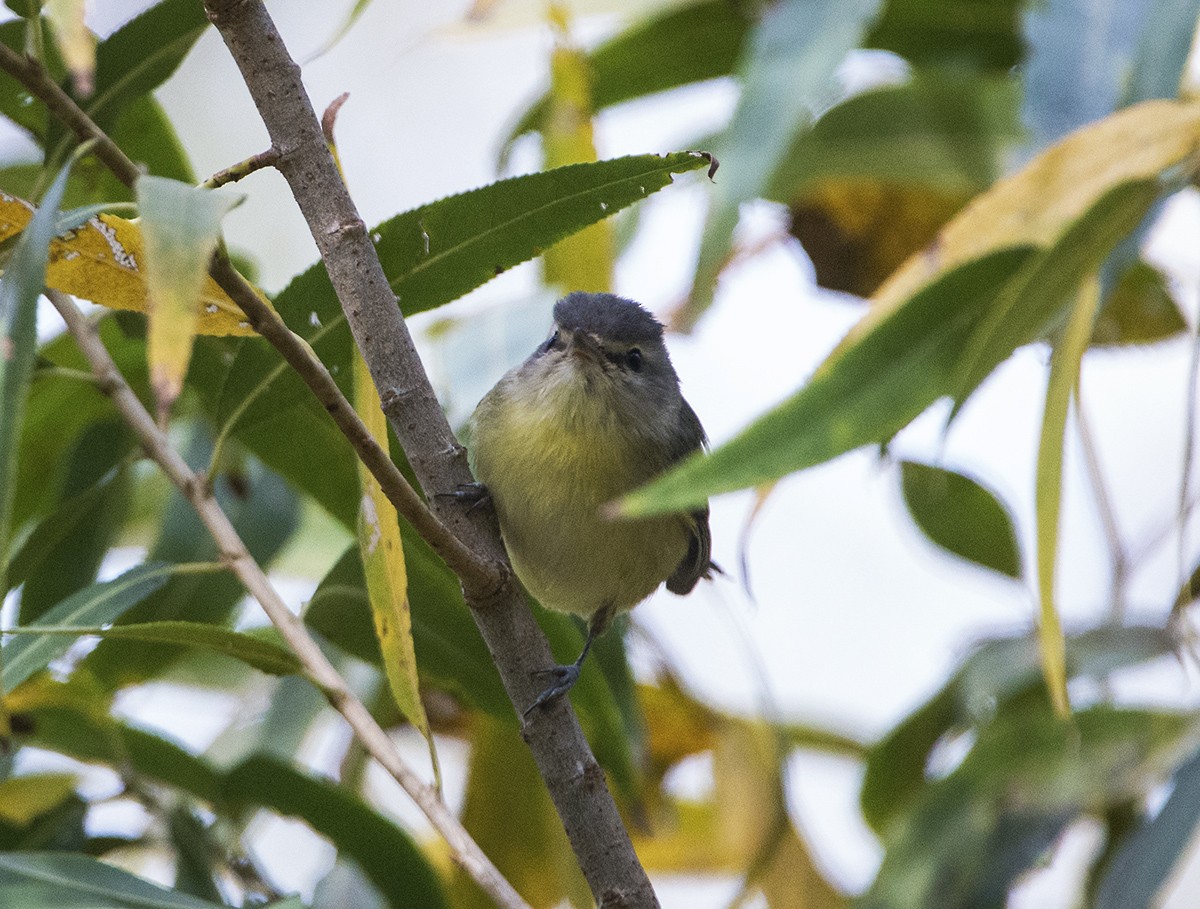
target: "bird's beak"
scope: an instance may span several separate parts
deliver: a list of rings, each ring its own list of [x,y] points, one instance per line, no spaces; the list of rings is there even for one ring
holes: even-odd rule
[[[591,362],[600,365],[607,361],[604,352],[600,345],[587,333],[583,331],[576,331],[571,333],[569,337],[568,352],[582,360]]]

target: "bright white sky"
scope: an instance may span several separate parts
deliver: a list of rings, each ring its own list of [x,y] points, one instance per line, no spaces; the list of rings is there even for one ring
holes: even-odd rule
[[[749,556],[756,602],[749,602],[736,581],[719,581],[683,600],[662,592],[635,612],[638,622],[667,650],[696,691],[725,709],[816,721],[865,736],[879,735],[936,689],[975,640],[986,634],[1030,626],[1034,600],[1025,588],[945,556],[921,537],[902,508],[896,468],[858,452],[781,483],[752,531]],[[456,24],[466,4],[376,0],[337,48],[305,68],[308,88],[318,109],[348,90],[336,131],[344,169],[366,223],[494,179],[498,138],[544,83],[550,33],[532,17],[513,27],[473,29]],[[814,290],[809,265],[796,246],[779,247],[727,273],[710,312],[693,335],[672,339],[672,352],[686,394],[717,444],[799,386],[862,311],[855,302]],[[1084,367],[1083,392],[1127,544],[1136,549],[1176,512],[1181,458],[1188,345],[1179,342],[1148,349],[1090,355]],[[896,452],[968,470],[1001,493],[1017,515],[1026,553],[1031,552],[1034,461],[1046,371],[1043,350],[1019,352],[977,395],[941,448],[941,409],[917,421],[896,443]],[[209,33],[160,95],[202,177],[267,147],[265,134],[216,34]],[[644,205],[642,235],[619,269],[617,290],[662,313],[686,291],[702,225],[707,185],[691,174]],[[479,392],[527,352],[545,329],[547,300],[535,301],[536,272],[526,267],[510,272],[467,299],[456,311],[486,313],[470,329],[494,357],[481,374],[457,376],[455,348],[430,353],[434,377],[459,382],[452,410],[470,409]],[[873,875],[879,852],[856,814],[856,771],[840,761],[798,760],[792,802],[834,878],[858,889]],[[597,135],[601,156],[680,150],[719,127],[733,106],[731,86],[715,84],[628,106],[601,117]],[[238,186],[248,200],[226,219],[229,242],[260,262],[262,284],[273,290],[315,259],[315,249],[280,177],[264,171]],[[1061,598],[1069,626],[1099,620],[1107,605],[1108,560],[1078,448],[1071,440],[1063,538]],[[1190,318],[1195,318],[1200,265],[1194,246],[1200,206],[1193,196],[1173,206],[1152,248],[1172,270]],[[1170,537],[1135,571],[1129,599],[1136,614],[1160,621],[1179,583],[1174,543]],[[303,58],[337,29],[346,3],[270,5],[294,54]],[[713,501],[714,557],[729,570],[739,565],[738,538],[750,499],[735,494]],[[1131,697],[1151,692],[1169,702],[1196,702],[1195,682],[1172,664],[1129,680]],[[731,896],[727,886],[683,882],[663,889],[664,907],[719,907]],[[304,837],[289,830],[278,871],[289,884],[306,886],[295,851]],[[750,235],[767,234],[778,224],[778,212],[761,205],[746,214]],[[97,2],[97,26],[120,19],[130,14],[128,1]],[[585,38],[607,33],[618,20],[604,14],[579,23]],[[148,697],[134,701],[156,717],[171,713]],[[536,167],[532,148],[523,148],[517,166]],[[1034,888],[1019,902],[1032,906],[1041,898]],[[519,324],[506,324],[505,312],[520,313]]]

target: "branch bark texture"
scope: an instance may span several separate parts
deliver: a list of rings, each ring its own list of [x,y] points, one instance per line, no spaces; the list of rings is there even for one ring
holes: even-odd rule
[[[260,0],[205,0],[206,9],[238,66],[280,158],[275,164],[287,181],[315,239],[354,336],[380,394],[381,404],[425,492],[446,492],[472,481],[464,449],[455,439],[427,377],[368,234],[325,143],[318,118],[304,88],[299,70]],[[566,697],[532,713],[524,734],[599,906],[649,909],[659,904],[637,858],[606,783]],[[462,576],[466,598],[518,713],[534,701],[540,687],[530,670],[554,665],[550,650],[512,577],[494,518],[480,514],[473,518],[456,505],[442,505],[436,497],[427,496],[442,520],[466,546],[495,567],[487,580]]]

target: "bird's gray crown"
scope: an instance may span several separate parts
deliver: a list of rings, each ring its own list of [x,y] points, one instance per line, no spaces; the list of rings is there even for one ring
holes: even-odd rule
[[[558,301],[554,308],[554,320],[560,328],[572,331],[582,331],[613,342],[635,344],[662,343],[663,327],[653,315],[636,302],[608,293],[574,292]]]

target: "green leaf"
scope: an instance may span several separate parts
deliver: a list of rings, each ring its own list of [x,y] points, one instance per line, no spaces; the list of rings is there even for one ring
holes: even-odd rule
[[[41,623],[34,627],[8,629],[10,634],[47,634],[77,637],[90,636],[112,639],[121,639],[207,649],[229,656],[266,673],[277,675],[295,674],[301,671],[301,665],[295,655],[280,645],[240,632],[205,623],[182,621],[163,621],[146,623],[109,626],[48,625]]]
[[[1071,822],[1086,814],[1102,814],[1106,808],[1135,799],[1162,782],[1179,760],[1194,749],[1199,731],[1194,715],[1100,706],[1076,713],[1072,724],[1062,723],[1038,691],[1033,696],[1010,704],[979,732],[976,742],[960,765],[945,778],[933,783],[911,812],[884,834],[885,857],[878,875],[860,904],[865,909],[901,906],[936,906],[949,909],[1004,905],[1007,892],[1018,876],[1031,868]]]
[[[198,325],[202,291],[208,275],[208,265],[219,240],[221,219],[245,197],[193,187],[180,181],[142,174],[135,185],[144,249],[144,268],[149,299],[148,355],[160,422],[164,422],[172,404],[181,392]]]
[[[225,850],[217,846],[203,822],[189,806],[180,803],[170,810],[167,817],[168,836],[176,859],[175,889],[202,899],[221,900],[220,892],[214,880],[214,871],[222,866],[226,860]]]
[[[1139,40],[1165,55],[1164,66],[1176,64],[1176,83],[1164,97],[1176,97],[1183,58],[1166,49],[1186,40],[1188,44],[1195,25],[1195,12],[1189,24],[1182,26],[1189,38],[1146,34],[1152,26],[1161,27],[1165,22],[1151,22],[1147,13],[1152,0],[1131,0],[1103,9],[1085,0],[1056,0],[1046,3],[1028,5],[1023,14],[1024,40],[1029,50],[1023,73],[1025,88],[1024,119],[1030,129],[1035,147],[1041,147],[1118,109]],[[1137,78],[1151,76],[1143,67]],[[1149,79],[1141,85],[1148,87],[1154,81]],[[1128,100],[1145,100],[1131,95]]]
[[[406,526],[402,533],[408,575],[414,640],[419,670],[424,681],[453,694],[468,704],[498,717],[513,718],[513,710],[486,647],[470,615],[457,580],[414,530]],[[382,662],[372,623],[358,545],[349,547],[317,588],[304,615],[306,624],[348,653],[382,668]]]
[[[918,71],[904,84],[879,87],[853,96],[825,112],[812,128],[798,135],[773,176],[766,196],[788,204],[829,180],[852,178],[935,189],[945,193],[975,193],[991,184],[997,175],[1003,152],[1022,134],[1017,110],[1018,84],[1009,77],[986,77]]]
[[[13,487],[17,473],[17,455],[37,345],[36,332],[37,302],[42,290],[49,259],[49,245],[55,233],[55,223],[71,168],[69,164],[61,170],[18,240],[4,271],[4,280],[0,282],[0,574],[4,573],[8,562],[14,498]]]
[[[34,99],[29,91],[17,80],[4,71],[0,71],[0,114],[28,132],[32,138],[40,144],[44,142],[48,123],[48,113],[44,103]],[[0,41],[17,53],[24,54],[27,22],[21,18],[0,23]],[[55,47],[51,44],[46,44],[47,57],[44,61],[55,78],[61,78],[65,69]]]
[[[947,735],[967,730],[989,720],[999,707],[1034,690],[1042,680],[1037,639],[1032,635],[986,641],[972,654],[940,691],[892,730],[869,751],[861,794],[863,814],[876,832],[885,834],[930,785],[925,773],[933,747]],[[1147,626],[1113,627],[1107,626],[1068,637],[1068,672],[1071,678],[1103,679],[1117,669],[1141,664],[1175,652],[1176,643],[1170,633],[1160,628]]]
[[[128,105],[149,94],[172,75],[208,25],[203,7],[188,0],[164,0],[130,20],[97,46],[95,92],[79,101],[86,113],[105,131],[113,128]],[[56,138],[50,160],[55,160],[72,140],[60,125],[51,129]]]
[[[719,274],[728,256],[741,203],[766,194],[774,176],[799,132],[809,127],[832,93],[834,73],[849,51],[857,46],[880,6],[880,0],[852,0],[834,5],[816,0],[783,0],[767,8],[748,41],[738,68],[743,91],[731,121],[720,139],[719,154],[725,166],[725,178],[717,183],[706,224],[690,298],[683,318],[692,325],[711,302]]]
[[[1134,261],[1121,274],[1103,302],[1089,346],[1119,346],[1154,343],[1176,337],[1186,329],[1187,325],[1172,294],[1166,278],[1157,268],[1143,261]]]
[[[132,607],[163,586],[179,570],[180,566],[149,562],[128,571],[112,581],[92,585],[79,591],[46,612],[39,624],[51,625],[70,624],[102,624],[114,621]],[[7,694],[67,650],[71,642],[52,636],[13,637],[3,648],[2,689]],[[27,628],[36,629],[36,624]]]
[[[601,45],[588,55],[592,77],[592,105],[595,112],[619,103],[680,86],[723,76],[732,72],[752,22],[750,6],[719,0],[703,1],[673,6],[665,12],[635,25]],[[546,94],[526,110],[508,136],[501,152],[501,170],[515,140],[526,133],[541,129],[549,107],[549,98]],[[648,59],[654,59],[655,66],[644,65]]]
[[[942,274],[896,305],[876,305],[827,358],[804,388],[712,453],[688,458],[682,465],[624,500],[623,512],[632,516],[685,508],[718,493],[763,484],[830,459],[865,444],[887,440],[938,398],[951,393],[960,406],[983,379],[1019,346],[1033,340],[1052,327],[1081,280],[1099,264],[1119,239],[1135,227],[1163,188],[1157,179],[1127,181],[1107,189],[1076,219],[1067,223],[1055,241],[1031,254],[1026,246],[997,251]]]
[[[222,797],[229,802],[265,807],[282,815],[298,817],[337,846],[340,854],[353,858],[385,897],[393,909],[441,909],[448,905],[437,875],[420,850],[404,831],[332,781],[314,777],[300,771],[289,763],[257,755],[243,762],[228,773],[222,785]]]
[[[406,318],[452,301],[584,227],[597,222],[671,184],[673,175],[709,166],[709,158],[698,152],[682,152],[662,156],[644,155],[576,165],[505,180],[417,208],[382,223],[371,232],[387,276]],[[273,303],[290,328],[308,340],[345,389],[350,373],[350,336],[323,265],[317,264],[292,281]],[[217,411],[222,423],[233,414],[242,425],[273,414],[308,394],[293,370],[277,370],[279,355],[260,341],[244,343],[224,385]]]
[[[1021,578],[1021,559],[1012,517],[995,493],[969,477],[943,468],[906,461],[901,461],[901,478],[905,502],[914,521],[932,542],[957,556],[1017,579]]]
[[[1200,817],[1200,756],[1193,756],[1174,775],[1171,793],[1156,815],[1136,829],[1114,854],[1100,881],[1093,905],[1095,909],[1149,909],[1160,904],[1160,892],[1180,861],[1183,852],[1193,840]]]
[[[966,3],[955,0],[888,0],[879,18],[864,40],[864,46],[893,51],[917,66],[937,66],[948,70],[1007,71],[1022,61],[1023,47],[1019,16],[1025,5],[1019,0],[976,0]]]
[[[43,373],[39,370],[34,373],[21,439],[14,502],[14,527],[48,514],[59,507],[68,487],[73,452],[79,449],[85,431],[100,422],[124,423],[109,398],[97,392],[93,383]],[[120,370],[136,393],[145,401],[148,389],[144,342],[125,333],[116,318],[104,317],[97,325],[102,340]],[[64,334],[44,344],[39,351],[39,360],[49,365],[90,372],[90,367],[69,335]]]
[[[165,889],[111,866],[82,855],[46,853],[1,853],[0,858],[0,904],[24,907],[52,906],[56,909],[218,909],[219,905]]]
[[[948,391],[960,349],[974,324],[990,307],[1006,283],[1032,255],[1027,247],[999,251],[951,270],[913,295],[902,307],[872,311],[819,368],[805,387],[706,457],[695,457],[623,501],[623,514],[642,515],[694,506],[717,493],[764,484],[794,471],[822,463],[860,446],[888,439]]]
[[[1179,94],[1200,10],[1199,0],[1150,0],[1149,9],[1145,11],[1140,37],[1134,57],[1132,68],[1127,77],[1120,103],[1124,106],[1153,98],[1173,98]]]
[[[63,504],[33,530],[13,559],[10,586],[25,581],[20,600],[19,622],[24,625],[34,621],[61,600],[94,581],[102,561],[121,529],[127,513],[132,483],[129,474],[120,464],[137,443],[125,422],[102,421],[86,429],[69,455]]]
[[[1104,192],[1083,215],[1066,227],[1060,236],[1013,279],[985,315],[960,354],[958,387],[954,390],[955,414],[989,374],[1019,347],[1045,334],[1059,323],[1085,277],[1096,271],[1115,246],[1139,225],[1165,187],[1158,179],[1147,179],[1118,184]]]
[[[236,484],[219,474],[213,476],[216,498],[259,565],[268,566],[298,527],[299,507],[295,492],[282,480],[252,459],[245,459]],[[121,624],[182,620],[224,625],[246,593],[241,583],[230,571],[179,576],[122,617]],[[148,557],[167,562],[210,562],[219,558],[219,550],[190,504],[173,489],[161,510],[161,529]],[[85,664],[107,687],[118,687],[142,681],[162,671],[181,655],[182,649],[165,645],[149,648],[135,641],[104,640],[85,659]],[[202,464],[208,460],[212,448],[198,425],[184,454],[191,465]]]

